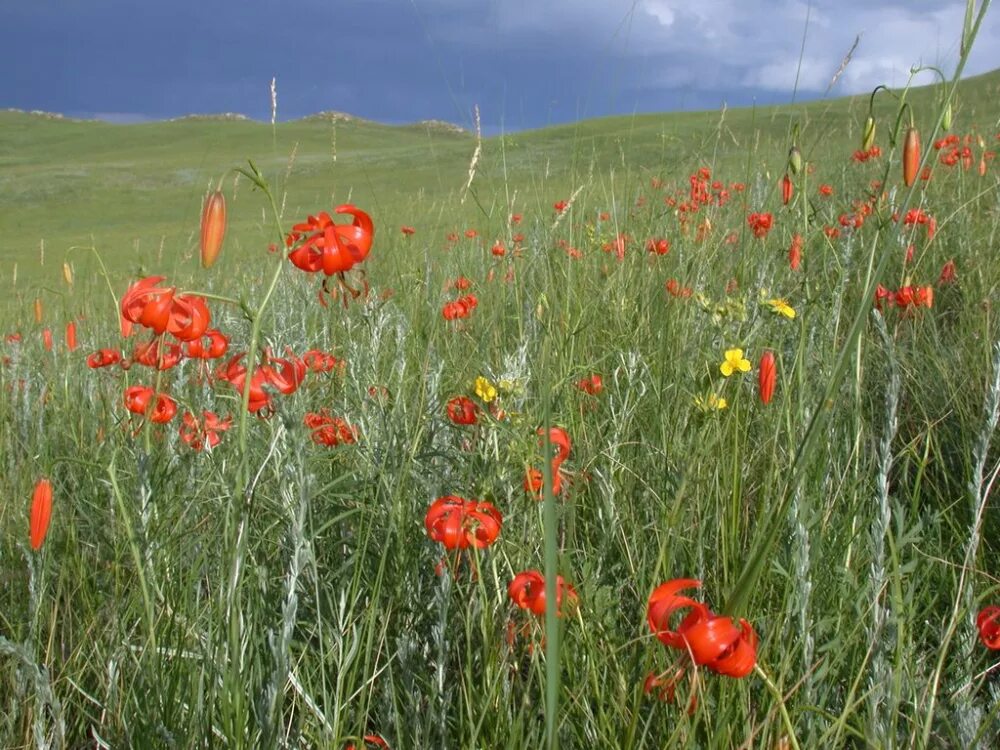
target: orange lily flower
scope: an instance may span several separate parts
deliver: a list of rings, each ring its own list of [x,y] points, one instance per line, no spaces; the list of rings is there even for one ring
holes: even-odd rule
[[[328,212],[321,212],[315,217],[310,215],[305,222],[294,225],[286,240],[286,246],[295,248],[289,254],[289,260],[297,267],[309,273],[321,271],[327,276],[348,271],[355,265],[365,260],[371,248],[374,230],[373,222],[368,214],[352,205],[346,204],[337,207],[334,213],[354,216],[351,225],[336,225]]]

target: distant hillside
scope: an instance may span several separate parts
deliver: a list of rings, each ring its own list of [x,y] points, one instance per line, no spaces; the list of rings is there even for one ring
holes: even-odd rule
[[[652,177],[681,182],[690,169],[706,165],[723,179],[737,179],[762,186],[784,167],[792,126],[798,125],[803,156],[823,170],[848,169],[868,108],[868,94],[786,105],[606,117],[483,139],[470,192],[466,190],[475,142],[473,135],[449,123],[434,121],[392,126],[334,111],[276,125],[232,114],[194,115],[169,121],[122,124],[66,118],[55,114],[0,109],[0,285],[9,280],[17,263],[19,283],[43,273],[35,264],[43,243],[47,257],[62,258],[71,247],[96,245],[115,268],[151,267],[163,255],[188,263],[195,248],[203,192],[222,178],[229,205],[230,227],[222,266],[254,257],[261,243],[261,199],[232,170],[251,159],[270,179],[287,221],[347,201],[370,209],[378,227],[415,226],[418,240],[436,248],[439,237],[462,227],[476,227],[484,237],[506,232],[510,200],[526,215],[549,219],[552,203],[588,186],[595,201],[631,202]],[[961,81],[954,102],[954,132],[980,135],[994,144],[1000,118],[1000,70]],[[944,88],[940,85],[913,88],[906,97],[928,146]],[[892,95],[876,97],[877,142],[887,148],[898,102]]]

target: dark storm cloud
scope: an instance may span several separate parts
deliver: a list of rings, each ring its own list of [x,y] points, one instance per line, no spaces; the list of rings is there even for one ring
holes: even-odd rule
[[[863,38],[832,94],[857,93],[881,83],[901,85],[911,64],[937,64],[950,73],[956,60],[965,2],[818,0],[810,4],[796,0],[703,0],[698,3],[673,0],[354,0],[337,3],[318,0],[174,0],[168,3],[115,0],[37,0],[19,3],[0,2],[0,107],[53,110],[80,116],[101,115],[119,121],[173,117],[195,112],[240,112],[264,121],[270,117],[269,83],[277,77],[279,119],[291,119],[329,108],[392,123],[434,118],[469,124],[473,104],[479,104],[488,131],[531,127],[600,115],[790,100],[797,79],[799,97],[822,95],[858,33]],[[1000,52],[1000,24],[988,17],[966,72],[970,74],[993,68]]]

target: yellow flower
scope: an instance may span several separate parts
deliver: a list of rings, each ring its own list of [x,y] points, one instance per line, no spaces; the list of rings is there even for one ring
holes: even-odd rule
[[[743,356],[743,349],[730,349],[725,351],[725,361],[721,364],[720,369],[721,373],[726,377],[731,376],[735,371],[746,372],[750,371],[751,367],[750,361]]]
[[[488,379],[482,376],[478,376],[475,381],[474,388],[475,394],[485,403],[489,403],[497,398],[497,389]]]
[[[703,412],[708,412],[726,409],[728,404],[725,398],[719,397],[716,393],[711,393],[706,397],[696,396],[694,400],[695,405]]]
[[[768,304],[774,313],[781,315],[789,319],[794,319],[796,316],[796,312],[785,299],[776,298],[768,301]]]

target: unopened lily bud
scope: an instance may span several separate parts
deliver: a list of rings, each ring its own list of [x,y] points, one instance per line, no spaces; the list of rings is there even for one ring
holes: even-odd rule
[[[942,116],[942,127],[944,131],[950,130],[952,123],[952,106],[950,101],[946,107]]]
[[[202,266],[207,269],[211,267],[215,262],[221,249],[226,229],[226,208],[224,195],[221,190],[216,190],[206,198],[201,219],[201,240],[200,245]]]
[[[68,286],[73,286],[73,274],[71,266],[67,262],[63,262],[63,277]]]
[[[915,181],[920,160],[921,147],[920,144],[919,134],[916,128],[910,127],[906,132],[903,149],[903,171],[904,183],[906,187],[910,187]]]
[[[802,169],[802,158],[801,153],[797,145],[793,145],[789,151],[788,160],[788,166],[793,175],[798,175]]]
[[[868,151],[873,146],[875,138],[875,132],[876,124],[873,116],[869,115],[865,122],[862,141],[862,151]]]

